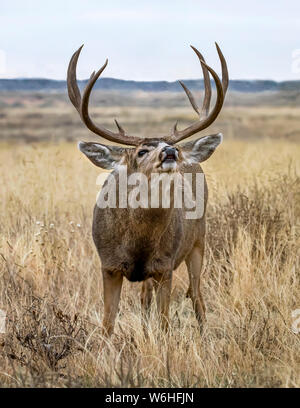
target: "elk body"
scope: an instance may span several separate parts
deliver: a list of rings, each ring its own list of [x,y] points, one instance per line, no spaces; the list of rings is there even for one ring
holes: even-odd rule
[[[92,234],[94,242],[101,260],[104,292],[104,306],[103,331],[106,336],[113,332],[124,277],[133,282],[143,281],[141,297],[142,309],[146,316],[149,310],[154,289],[163,327],[168,328],[168,313],[173,272],[183,261],[187,265],[189,280],[188,296],[191,298],[197,319],[201,328],[205,320],[205,307],[200,289],[200,282],[205,240],[205,212],[207,200],[207,187],[204,181],[203,213],[201,218],[191,219],[186,218],[186,207],[176,208],[171,201],[170,208],[118,208],[102,208],[96,204],[94,210]],[[70,99],[86,126],[93,132],[109,141],[133,147],[125,147],[89,142],[79,142],[79,148],[95,165],[113,172],[107,177],[114,177],[118,183],[120,176],[120,167],[126,166],[128,175],[139,172],[149,178],[152,173],[176,174],[183,175],[188,172],[194,176],[203,172],[199,164],[209,158],[221,141],[222,134],[209,135],[193,141],[183,142],[183,140],[208,127],[216,118],[221,110],[228,85],[228,74],[226,62],[220,48],[216,45],[222,68],[222,82],[214,71],[206,63],[199,51],[192,47],[199,59],[203,71],[205,94],[202,109],[199,109],[193,96],[186,86],[180,82],[190,101],[193,108],[199,116],[199,120],[185,129],[180,131],[175,123],[171,135],[146,138],[141,138],[127,134],[116,120],[118,132],[113,132],[93,123],[88,111],[90,93],[96,81],[107,65],[107,61],[98,72],[92,74],[81,97],[76,78],[76,66],[82,47],[72,55],[68,70],[68,91]],[[211,96],[210,72],[215,82],[217,94],[214,108],[209,112]],[[194,180],[191,186],[193,195],[196,195]]]

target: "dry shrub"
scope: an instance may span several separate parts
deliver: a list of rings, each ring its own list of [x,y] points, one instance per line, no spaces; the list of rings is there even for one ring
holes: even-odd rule
[[[260,256],[261,250],[273,256],[275,250],[280,252],[283,263],[289,241],[289,237],[293,232],[293,226],[291,223],[291,215],[294,220],[297,205],[300,197],[300,179],[291,180],[284,176],[278,177],[272,181],[272,189],[259,188],[255,182],[243,189],[239,184],[234,192],[229,192],[225,200],[208,207],[208,214],[207,218],[208,230],[208,243],[211,248],[213,256],[217,259],[221,257],[225,254],[229,257],[232,249],[236,246],[241,231],[249,235],[251,242],[251,254],[254,258]],[[292,215],[288,214],[292,211]]]
[[[31,284],[25,279],[18,275],[14,274],[7,263],[6,273],[1,276],[6,289],[2,294],[2,300],[6,305],[7,321],[6,328],[7,334],[1,345],[1,356],[8,361],[18,378],[18,367],[24,375],[26,372],[26,381],[21,374],[20,379],[23,386],[27,385],[28,376],[33,380],[35,386],[45,386],[51,378],[56,378],[65,377],[64,370],[67,366],[67,360],[70,355],[77,355],[85,350],[85,341],[87,334],[86,323],[78,314],[70,315],[62,311],[56,304],[54,299],[49,299],[46,295],[42,298],[35,295]],[[13,299],[18,292],[22,302],[17,309]]]

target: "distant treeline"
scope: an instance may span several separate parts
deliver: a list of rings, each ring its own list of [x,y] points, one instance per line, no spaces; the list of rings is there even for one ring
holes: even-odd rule
[[[161,92],[165,91],[174,92],[178,92],[182,89],[178,81],[174,82],[160,81],[138,81],[122,80],[110,78],[100,78],[95,85],[95,89],[115,90],[134,91],[142,91]],[[31,79],[0,79],[0,91],[57,91],[61,90],[62,92],[66,90],[66,80],[56,80],[33,78]],[[300,91],[300,81],[286,81],[278,82],[270,80],[230,80],[230,90],[233,91],[250,93],[272,91]],[[184,80],[185,83],[190,89],[199,90],[203,89],[203,79],[199,80]],[[87,82],[87,80],[77,81],[82,89]]]

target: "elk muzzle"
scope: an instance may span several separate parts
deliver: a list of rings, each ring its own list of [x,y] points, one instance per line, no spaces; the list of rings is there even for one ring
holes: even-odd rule
[[[160,154],[161,166],[163,170],[172,170],[176,168],[177,166],[177,162],[179,155],[178,156],[178,151],[175,147],[169,146],[165,146],[162,150]]]

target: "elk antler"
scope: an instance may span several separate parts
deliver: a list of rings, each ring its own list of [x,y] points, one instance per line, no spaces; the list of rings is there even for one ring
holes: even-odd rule
[[[202,55],[195,47],[191,46],[198,57],[201,64],[204,79],[205,95],[201,111],[200,111],[190,90],[185,85],[183,82],[179,81],[185,92],[193,108],[199,116],[199,121],[181,131],[177,131],[177,121],[173,128],[172,135],[166,138],[167,141],[171,143],[176,143],[206,128],[212,124],[220,112],[223,105],[224,99],[228,86],[228,73],[226,61],[217,43],[215,43],[221,63],[222,71],[222,84],[216,72],[206,64]],[[210,72],[216,84],[217,96],[214,108],[209,115],[209,109],[211,97],[211,88],[209,74]]]
[[[201,64],[204,80],[205,94],[201,112],[192,94],[183,82],[179,81],[185,92],[193,108],[199,116],[199,121],[181,131],[177,131],[177,121],[171,135],[159,138],[173,144],[191,136],[206,128],[214,122],[221,110],[228,85],[228,72],[225,59],[217,43],[216,44],[217,51],[221,62],[222,72],[222,84],[216,72],[206,64],[202,55],[195,47],[191,46],[198,57]],[[137,146],[145,139],[128,135],[115,119],[118,130],[117,134],[101,126],[96,126],[90,118],[88,110],[89,99],[93,86],[108,64],[108,59],[97,73],[93,72],[83,92],[82,97],[77,84],[76,73],[77,63],[83,44],[73,55],[70,61],[68,69],[67,80],[68,92],[70,100],[79,113],[82,120],[89,130],[110,141],[122,144]],[[209,115],[209,111],[211,96],[211,87],[209,73],[211,74],[216,84],[217,96],[215,106]]]
[[[90,118],[88,109],[89,99],[92,89],[96,81],[107,66],[108,60],[107,60],[97,73],[93,72],[85,88],[81,97],[80,91],[77,84],[76,74],[77,62],[81,51],[83,47],[83,44],[73,55],[69,64],[67,76],[67,82],[69,98],[80,115],[83,122],[88,128],[90,130],[100,136],[110,141],[123,144],[137,146],[144,139],[128,135],[116,120],[115,120],[118,130],[117,134],[101,126],[96,126]]]

